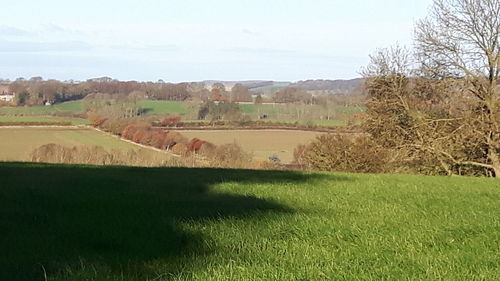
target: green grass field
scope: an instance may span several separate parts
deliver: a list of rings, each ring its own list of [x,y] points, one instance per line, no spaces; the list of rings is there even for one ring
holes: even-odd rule
[[[139,102],[141,107],[147,114],[161,115],[166,114],[179,114],[179,115],[187,113],[188,109],[187,103],[183,102],[173,101],[165,101],[147,100],[143,100]]]
[[[2,163],[0,167],[2,178],[0,189],[0,280],[295,280],[500,280],[500,182],[494,179],[433,177],[398,175],[374,175],[170,168],[93,167]]]
[[[123,141],[110,135],[86,128],[50,128],[44,127],[36,128],[32,127],[20,128],[10,128],[0,127],[0,161],[27,161],[30,153],[35,149],[46,144],[53,143],[68,146],[84,145],[101,146],[109,151],[115,149],[122,150],[141,149],[135,145]]]
[[[74,125],[88,124],[87,120],[76,118],[71,118],[51,116],[63,113],[70,113],[77,114],[85,111],[81,100],[57,104],[50,106],[0,107],[0,122],[50,122],[62,120],[69,121]],[[140,105],[144,113],[148,115],[190,115],[185,121],[189,122],[189,119],[195,118],[197,109],[195,105],[190,106],[188,102],[147,100],[141,100]],[[295,112],[294,105],[274,104],[265,104],[256,106],[255,104],[239,104],[242,113],[253,116],[254,119],[258,115],[267,115],[273,118],[268,121],[277,122],[293,123],[298,120],[289,119],[291,113]],[[365,108],[357,107],[339,107],[334,110],[342,116],[348,116],[363,111]],[[346,123],[343,118],[339,118],[343,120],[317,120],[313,121],[316,126],[344,126]]]
[[[21,107],[0,107],[0,115],[49,115],[55,112],[71,112],[78,113],[83,111],[83,106],[81,100],[76,100],[78,101],[73,101],[61,103],[50,106],[35,106],[27,107],[29,106]]]
[[[240,104],[239,106],[242,112],[246,114],[254,114],[258,113],[263,114],[269,114],[267,115],[274,114],[272,115],[282,112],[284,112],[285,106],[281,104],[264,104],[260,105],[250,104]]]
[[[346,126],[346,121],[340,120],[317,120],[313,121],[313,123],[318,126],[324,126],[328,127],[337,126]]]

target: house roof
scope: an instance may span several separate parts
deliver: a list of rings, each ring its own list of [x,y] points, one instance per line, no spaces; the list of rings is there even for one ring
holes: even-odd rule
[[[10,94],[9,87],[8,85],[0,85],[0,94]]]

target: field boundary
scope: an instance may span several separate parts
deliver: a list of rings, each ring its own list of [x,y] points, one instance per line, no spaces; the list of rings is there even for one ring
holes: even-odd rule
[[[63,128],[78,129],[82,129],[87,128],[90,126],[82,125],[1,125],[0,123],[0,129],[19,128]]]
[[[11,125],[7,126],[0,126],[0,129],[12,129],[35,128],[46,128],[69,129],[92,129],[99,132],[128,143],[133,144],[139,147],[149,149],[154,151],[159,152],[173,156],[179,159],[181,156],[166,150],[157,149],[157,148],[140,144],[129,140],[124,139],[118,136],[114,135],[95,127],[87,125],[70,125],[66,126],[62,125],[61,126],[53,125],[25,125],[27,126],[19,125]]]
[[[134,142],[133,141],[122,138],[121,137],[107,132],[100,129],[96,127],[90,126],[83,126],[86,128],[93,129],[96,131],[100,132],[100,133],[108,135],[114,138],[116,138],[124,142],[126,142],[137,146],[143,148],[149,149],[154,151],[163,153],[177,158],[181,158],[181,156],[173,153],[172,152],[167,150],[163,150],[150,146],[149,146]]]
[[[228,131],[233,130],[256,131],[269,131],[273,130],[278,131],[294,131],[315,132],[328,133],[351,134],[349,133],[356,134],[363,134],[363,131],[360,129],[333,129],[311,128],[304,128],[282,127],[271,127],[273,126],[265,127],[216,127],[218,126],[211,127],[207,126],[199,127],[170,127],[154,126],[153,128],[157,129],[172,130],[187,131],[191,130],[196,131],[194,130],[205,131]]]

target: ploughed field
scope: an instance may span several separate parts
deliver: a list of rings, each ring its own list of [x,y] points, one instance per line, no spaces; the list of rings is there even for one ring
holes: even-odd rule
[[[103,167],[35,164],[0,163],[0,226],[2,230],[0,240],[0,280],[304,280],[500,280],[500,182],[494,179],[409,176],[405,175],[375,175],[208,169]]]
[[[198,138],[218,145],[230,143],[237,143],[247,152],[253,153],[255,159],[265,160],[274,155],[278,157],[282,163],[291,163],[293,159],[293,153],[295,148],[300,144],[308,144],[316,138],[315,137],[324,133],[294,130],[180,130],[179,132],[189,138]]]
[[[142,149],[133,144],[120,140],[120,139],[104,133],[88,128],[56,127],[0,127],[0,161],[28,161],[30,153],[35,149],[43,145],[52,143],[67,146],[76,146],[81,145],[100,146],[108,151],[117,150],[135,150]]]

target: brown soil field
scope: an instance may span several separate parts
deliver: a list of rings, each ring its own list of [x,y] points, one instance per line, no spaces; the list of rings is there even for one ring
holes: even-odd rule
[[[245,151],[253,153],[255,159],[262,160],[268,159],[271,155],[276,155],[284,164],[291,163],[293,159],[293,150],[300,144],[309,144],[315,137],[325,133],[307,131],[293,130],[183,130],[179,132],[189,138],[197,138],[211,142],[218,145],[237,142]]]

